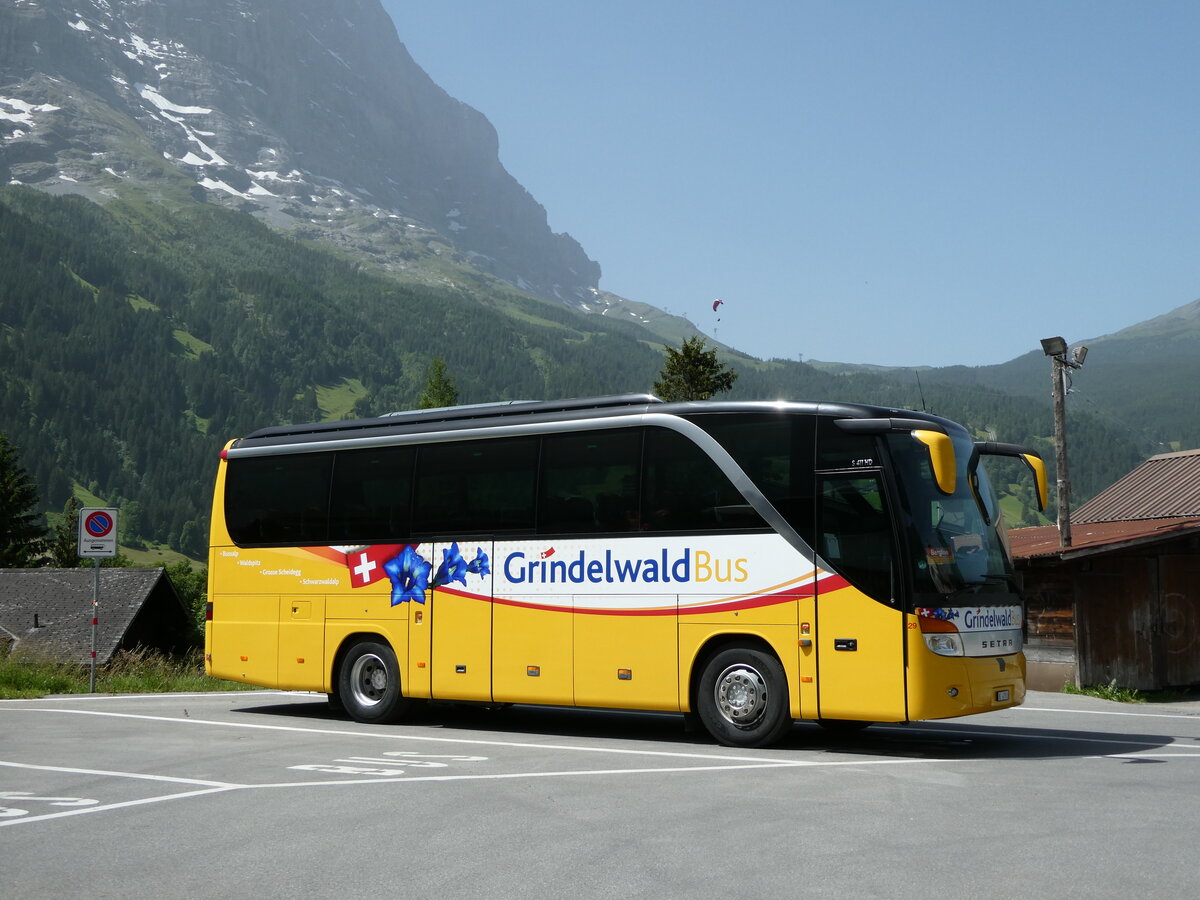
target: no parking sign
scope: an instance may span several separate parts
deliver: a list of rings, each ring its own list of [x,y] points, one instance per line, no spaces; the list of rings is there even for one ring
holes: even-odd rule
[[[117,518],[118,510],[114,508],[82,508],[79,517],[78,556],[82,558],[114,558],[117,552]]]

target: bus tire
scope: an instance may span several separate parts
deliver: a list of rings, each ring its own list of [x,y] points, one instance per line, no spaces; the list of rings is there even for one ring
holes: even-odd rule
[[[766,746],[776,741],[792,723],[785,674],[781,664],[772,654],[756,649],[737,647],[721,651],[711,658],[705,667],[698,686],[697,709],[701,721],[708,732],[722,745],[745,748]]]
[[[347,652],[339,669],[337,695],[346,711],[354,721],[373,724],[396,722],[408,712],[411,703],[402,696],[399,669],[395,654],[387,643],[365,640],[352,646]]]

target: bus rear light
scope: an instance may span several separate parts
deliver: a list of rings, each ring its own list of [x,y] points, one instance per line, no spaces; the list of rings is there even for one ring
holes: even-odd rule
[[[213,603],[210,601],[206,602],[205,609],[205,621],[209,622],[213,621]]]
[[[944,656],[963,656],[962,642],[958,634],[944,633],[923,634],[927,647],[936,654]]]

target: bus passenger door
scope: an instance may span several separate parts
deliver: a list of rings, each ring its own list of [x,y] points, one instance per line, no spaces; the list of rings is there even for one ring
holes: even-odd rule
[[[817,585],[818,702],[820,718],[877,721],[902,721],[907,720],[904,645],[904,617],[898,601],[897,557],[893,535],[894,526],[880,473],[858,470],[854,473],[818,475],[817,550],[822,560],[840,577],[820,580]]]
[[[492,577],[489,573],[467,571],[466,567],[476,555],[476,548],[490,560],[494,546],[489,542],[481,547],[478,541],[461,543],[437,543],[432,545],[430,585],[441,582],[427,593],[426,613],[432,637],[430,660],[432,695],[433,699],[492,701]]]

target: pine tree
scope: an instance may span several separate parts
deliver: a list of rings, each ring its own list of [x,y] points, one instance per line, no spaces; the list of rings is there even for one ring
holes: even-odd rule
[[[447,376],[445,361],[440,357],[435,357],[430,363],[426,373],[426,383],[419,399],[419,409],[429,409],[453,406],[459,402],[459,396],[453,376]]]
[[[45,549],[45,529],[36,510],[40,500],[37,487],[17,458],[17,448],[10,443],[6,434],[0,433],[0,568],[15,568],[32,567],[38,564]]]
[[[62,520],[53,530],[48,546],[48,554],[52,565],[61,568],[72,568],[82,566],[83,562],[78,553],[78,535],[80,502],[73,496],[68,499],[64,507]]]
[[[701,337],[686,338],[679,349],[664,346],[667,358],[653,389],[655,394],[664,401],[680,401],[709,400],[713,395],[730,390],[739,373],[718,362],[716,348],[706,349],[706,341]]]

